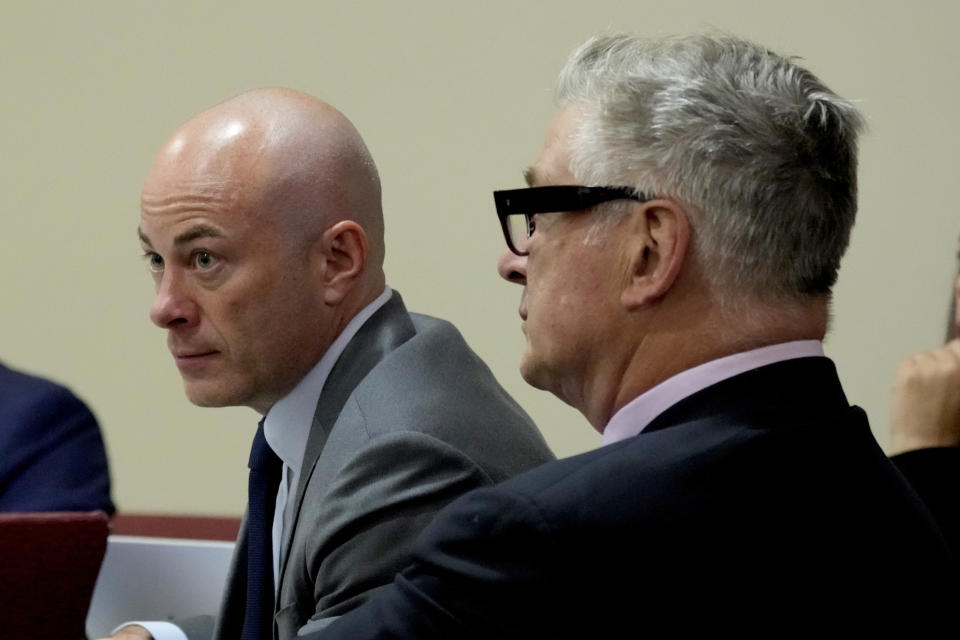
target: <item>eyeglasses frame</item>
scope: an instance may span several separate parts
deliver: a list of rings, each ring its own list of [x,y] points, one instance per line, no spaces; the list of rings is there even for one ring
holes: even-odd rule
[[[507,246],[517,256],[527,256],[529,252],[519,250],[515,247],[509,231],[507,220],[510,215],[520,215],[531,216],[535,214],[569,212],[584,210],[609,201],[624,199],[645,202],[655,199],[631,187],[617,186],[604,186],[552,185],[506,190],[498,190],[493,192],[497,213]],[[529,232],[528,238],[533,235]],[[527,223],[529,230],[529,217]]]

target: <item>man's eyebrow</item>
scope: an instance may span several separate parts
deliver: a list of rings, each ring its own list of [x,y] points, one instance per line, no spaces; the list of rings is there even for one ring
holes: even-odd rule
[[[200,224],[180,234],[174,238],[174,246],[180,246],[201,238],[216,238],[223,237],[223,234],[218,230],[212,227]],[[152,243],[138,226],[137,232],[140,241],[146,245],[152,248]]]
[[[218,238],[224,235],[218,230],[209,226],[200,224],[180,234],[174,238],[174,245],[179,246],[201,238]]]

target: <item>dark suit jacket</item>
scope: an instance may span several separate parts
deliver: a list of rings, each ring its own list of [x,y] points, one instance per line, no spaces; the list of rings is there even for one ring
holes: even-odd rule
[[[922,625],[947,609],[935,606],[957,596],[948,553],[926,510],[876,444],[862,410],[847,404],[832,363],[825,358],[807,358],[777,363],[736,376],[688,397],[662,414],[640,435],[579,456],[549,463],[490,489],[474,491],[446,508],[417,540],[412,563],[389,588],[312,638],[353,640],[405,638],[468,638],[525,639],[660,637],[664,628],[675,638],[694,630],[780,637],[802,630],[814,637],[855,623],[859,629],[884,624],[906,607]]]
[[[317,629],[364,601],[377,588],[387,584],[408,563],[410,543],[440,508],[465,491],[497,482],[553,458],[531,420],[496,381],[487,366],[471,351],[451,323],[407,312],[397,293],[362,326],[335,365],[320,396],[295,497],[297,510],[281,572],[275,629],[278,638],[292,638],[301,628]],[[225,640],[239,637],[245,601],[245,576],[241,567],[234,566],[215,636]],[[183,624],[191,638],[210,632]],[[242,530],[237,548],[247,544]]]
[[[937,522],[955,558],[960,560],[960,447],[938,447],[911,451],[900,454],[891,458],[919,495]]]
[[[110,479],[104,446],[96,420],[87,407],[67,389],[47,380],[15,371],[0,365],[0,511],[87,511],[101,509],[112,515],[114,508],[110,495]]]

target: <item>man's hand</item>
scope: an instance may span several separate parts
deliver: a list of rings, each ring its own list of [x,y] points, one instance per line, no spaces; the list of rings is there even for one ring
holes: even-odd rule
[[[893,386],[893,399],[891,419],[891,454],[897,454],[916,449],[960,445],[960,339],[955,339],[941,347],[912,355],[900,363]]]
[[[138,625],[128,625],[120,629],[113,635],[108,638],[104,638],[100,640],[154,640],[153,637],[146,628]]]

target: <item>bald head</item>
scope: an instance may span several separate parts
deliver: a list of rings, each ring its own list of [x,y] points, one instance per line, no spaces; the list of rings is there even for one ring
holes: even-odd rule
[[[285,89],[266,89],[248,92],[205,111],[181,126],[162,148],[148,174],[142,192],[139,235],[157,292],[149,314],[154,323],[167,331],[168,345],[181,373],[189,399],[202,406],[246,405],[263,413],[287,394],[319,360],[352,318],[383,291],[383,230],[379,178],[367,148],[351,123],[336,109],[309,95]]]
[[[330,105],[310,95],[289,89],[272,88],[249,91],[204,111],[180,127],[163,146],[147,176],[142,193],[143,208],[162,207],[172,192],[197,193],[199,206],[206,199],[263,223],[275,223],[298,240],[312,241],[327,227],[344,220],[353,220],[363,228],[369,244],[368,268],[379,273],[382,267],[384,249],[380,183],[375,164],[359,133],[345,116]]]

